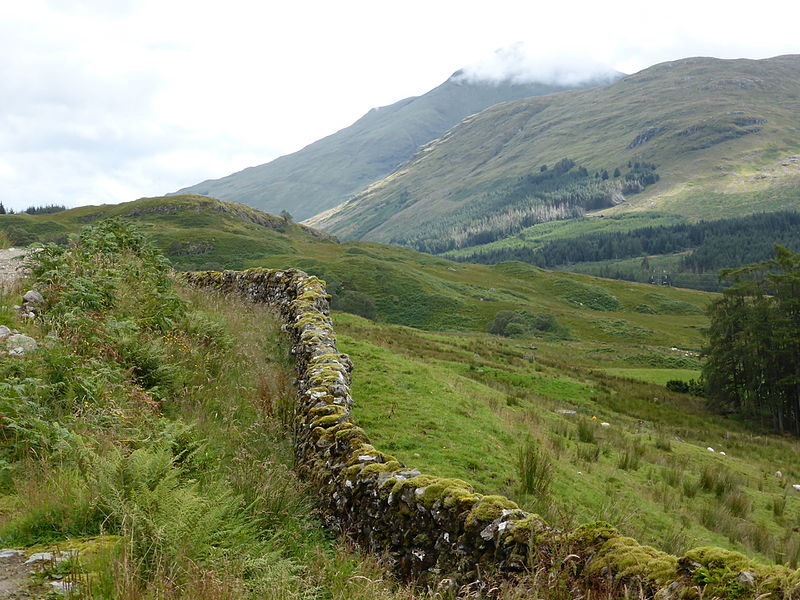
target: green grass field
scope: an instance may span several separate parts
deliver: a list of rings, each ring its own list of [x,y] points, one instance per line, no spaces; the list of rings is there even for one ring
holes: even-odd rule
[[[607,374],[622,378],[628,378],[660,385],[665,385],[668,381],[676,379],[686,381],[693,379],[699,379],[701,374],[700,370],[680,369],[668,369],[626,368],[610,368],[602,370]]]
[[[800,477],[796,459],[798,441],[759,434],[756,429],[707,412],[698,398],[669,392],[663,385],[668,379],[688,379],[699,375],[695,369],[610,366],[642,359],[608,343],[507,339],[480,333],[433,333],[372,322],[339,312],[334,316],[341,349],[352,356],[355,366],[353,383],[355,420],[369,432],[374,444],[427,473],[469,480],[485,493],[503,493],[557,525],[568,527],[597,519],[610,521],[628,535],[672,553],[710,544],[734,549],[762,560],[797,564],[800,548],[796,528],[800,515],[800,496],[787,485]],[[547,451],[554,473],[547,496],[535,498],[520,492],[519,454],[528,438]],[[783,480],[773,477],[776,470],[784,472]],[[686,360],[688,351],[673,352]]]
[[[340,311],[333,315],[342,350],[354,357],[354,416],[380,448],[427,472],[471,481],[482,491],[506,494],[560,526],[569,527],[591,520],[606,519],[640,540],[674,553],[703,544],[722,545],[764,560],[796,564],[800,555],[800,496],[789,485],[800,480],[797,440],[764,434],[759,423],[745,424],[707,412],[701,399],[670,392],[661,384],[672,378],[687,379],[701,368],[707,306],[714,294],[547,271],[517,261],[488,266],[457,263],[405,249],[373,243],[337,243],[279,219],[271,221],[254,212],[241,214],[204,199],[186,197],[165,199],[166,210],[155,200],[12,220],[63,235],[82,220],[94,220],[113,212],[141,222],[168,254],[178,240],[201,248],[204,240],[215,246],[213,252],[169,255],[178,268],[300,267],[325,279],[338,290],[355,291],[374,303],[374,321]],[[520,458],[531,444],[542,449],[553,470],[547,493],[537,498],[521,492]],[[486,333],[487,326],[500,311],[553,317],[559,333],[523,329],[506,338]]]

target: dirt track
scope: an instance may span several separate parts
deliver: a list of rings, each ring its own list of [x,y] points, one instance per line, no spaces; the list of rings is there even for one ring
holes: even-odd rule
[[[23,564],[27,557],[23,554],[9,553],[0,553],[0,600],[32,598],[36,597],[31,590],[33,583],[30,577],[34,567]],[[24,250],[13,248],[8,249],[0,249],[0,288],[9,288],[21,274],[18,269],[21,265],[20,257],[24,255]]]
[[[9,287],[13,282],[17,280],[21,274],[19,270],[22,264],[21,258],[25,253],[25,249],[13,248],[7,249],[0,249],[0,287],[5,288]]]

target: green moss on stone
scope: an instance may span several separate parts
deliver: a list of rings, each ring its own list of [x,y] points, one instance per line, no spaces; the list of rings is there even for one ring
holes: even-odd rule
[[[717,547],[701,547],[689,551],[680,559],[679,563],[699,563],[703,571],[699,569],[693,573],[696,579],[708,579],[715,582],[714,589],[733,583],[740,572],[747,571],[753,573],[759,590],[776,592],[780,590],[787,592],[798,587],[800,583],[800,571],[792,571],[783,566],[769,565],[757,563],[749,559],[742,554]],[[797,580],[792,584],[792,576]],[[785,596],[794,598],[796,596]]]
[[[726,568],[732,571],[737,571],[748,570],[752,565],[751,561],[742,554],[717,547],[701,547],[687,551],[684,557],[692,561],[698,563],[708,568]]]
[[[519,510],[518,505],[512,501],[502,496],[490,495],[481,497],[478,503],[472,509],[467,516],[466,523],[467,527],[474,527],[483,524],[487,524],[502,516],[504,510]]]
[[[440,501],[444,505],[445,501],[450,497],[463,496],[474,494],[474,488],[468,483],[458,479],[452,479],[440,478],[426,487],[421,497],[422,503],[427,507],[431,507],[436,501]]]
[[[567,540],[573,548],[573,551],[579,553],[586,550],[598,548],[608,540],[619,536],[618,532],[613,526],[606,522],[601,521],[589,523],[580,526],[567,536]]]
[[[540,543],[545,540],[540,539],[543,534],[550,533],[546,524],[538,514],[531,514],[523,519],[516,521],[512,528],[507,530],[505,538],[511,539],[518,544],[529,544],[532,538]]]
[[[391,495],[397,495],[403,492],[407,488],[414,488],[415,490],[419,488],[424,488],[436,482],[439,478],[427,475],[418,475],[418,476],[402,480],[395,480],[391,490]]]
[[[323,428],[323,429],[331,427],[339,423],[341,419],[346,417],[346,413],[338,413],[317,418],[311,421],[311,426],[314,428]]]
[[[676,579],[678,575],[677,571],[678,563],[677,558],[648,546],[644,546],[632,538],[618,536],[607,540],[602,546],[590,563],[587,570],[587,574],[598,574],[606,567],[617,580],[624,581],[634,579],[655,584],[662,587]]]
[[[308,410],[308,415],[313,418],[317,418],[334,414],[346,414],[346,410],[344,413],[336,409],[342,408],[332,404],[327,404],[329,405],[318,407],[312,408]]]
[[[393,472],[402,469],[402,465],[398,461],[394,460],[383,463],[373,463],[367,465],[360,470],[360,475],[364,477],[375,474]]]

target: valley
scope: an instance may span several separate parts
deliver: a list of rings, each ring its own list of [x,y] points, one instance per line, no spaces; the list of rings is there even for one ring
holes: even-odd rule
[[[28,552],[55,544],[81,548],[84,563],[47,571],[114,597],[154,597],[175,581],[175,598],[194,597],[208,586],[210,597],[440,598],[442,593],[383,581],[387,568],[326,534],[314,509],[313,485],[298,478],[295,391],[284,330],[328,343],[326,334],[313,329],[323,316],[279,315],[227,296],[189,289],[183,272],[265,269],[299,269],[325,282],[326,291],[294,299],[316,305],[328,294],[338,348],[353,360],[352,384],[336,374],[337,395],[311,387],[312,419],[321,448],[337,447],[339,436],[370,436],[347,469],[395,481],[409,506],[438,519],[426,487],[443,488],[449,501],[520,507],[563,543],[607,522],[618,531],[605,540],[624,557],[619,574],[680,564],[687,596],[756,597],[744,571],[794,589],[800,557],[800,442],[759,413],[709,403],[702,395],[711,311],[726,285],[719,272],[768,259],[777,245],[799,252],[800,241],[800,57],[783,56],[759,61],[694,58],[657,65],[633,75],[574,86],[478,85],[453,77],[430,93],[372,111],[350,127],[277,161],[166,196],[38,214],[0,214],[0,244],[10,255],[38,243],[25,284],[43,291],[48,310],[22,314],[14,307],[23,289],[5,285],[0,324],[42,343],[38,354],[1,353],[4,455],[0,456],[0,538]],[[547,594],[566,570],[548,570],[546,583],[505,584],[496,597],[514,600],[533,590]],[[758,312],[777,331],[794,331],[791,293],[780,317]],[[612,597],[617,592],[574,575],[566,579]],[[449,478],[406,490],[404,482],[417,478]],[[321,364],[349,364],[323,348]],[[765,312],[771,291],[759,288]],[[747,305],[745,292],[730,305]],[[485,542],[495,533],[475,531]]]
[[[566,529],[596,519],[609,520],[626,534],[675,554],[707,543],[729,548],[767,562],[798,564],[800,545],[794,529],[800,517],[800,499],[789,485],[800,477],[795,457],[798,441],[772,436],[758,425],[709,413],[700,398],[669,391],[663,384],[673,379],[686,381],[699,378],[707,323],[705,311],[714,294],[549,271],[519,262],[504,262],[493,266],[461,263],[396,247],[369,242],[340,242],[279,218],[199,196],[139,200],[110,207],[86,207],[51,215],[9,216],[14,228],[51,240],[77,230],[83,221],[122,215],[152,234],[177,268],[191,270],[262,267],[299,267],[326,280],[335,307],[334,321],[341,348],[354,360],[354,417],[380,448],[429,473],[471,481],[481,492],[504,494]],[[540,448],[552,469],[545,494],[531,495],[522,488],[521,457]],[[503,335],[485,333],[492,326]]]

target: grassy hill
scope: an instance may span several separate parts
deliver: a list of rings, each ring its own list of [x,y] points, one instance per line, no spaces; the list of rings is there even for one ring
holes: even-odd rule
[[[692,547],[714,545],[736,550],[764,561],[797,565],[800,558],[800,536],[795,532],[800,515],[800,496],[789,485],[800,478],[796,457],[798,441],[764,434],[743,423],[708,413],[699,398],[669,392],[663,385],[666,379],[697,377],[697,357],[690,351],[635,344],[636,330],[629,325],[616,331],[617,339],[606,342],[514,339],[472,333],[444,334],[380,324],[339,313],[334,318],[342,349],[354,358],[354,417],[370,434],[374,443],[407,463],[430,473],[472,481],[482,492],[502,493],[555,524],[566,528],[598,519],[610,521],[627,535],[677,555]],[[546,494],[536,496],[521,489],[526,473],[524,458],[534,456]],[[673,330],[688,326],[679,319],[673,317]]]
[[[800,555],[800,539],[795,529],[800,518],[800,498],[790,485],[800,480],[797,440],[768,435],[758,425],[708,413],[700,399],[666,390],[666,380],[697,378],[702,364],[706,306],[713,294],[549,271],[514,261],[492,266],[465,264],[378,243],[334,241],[262,213],[192,196],[182,198],[146,199],[111,207],[87,207],[53,215],[0,217],[0,230],[9,223],[39,231],[42,236],[63,235],[83,221],[96,221],[111,210],[157,233],[157,244],[168,249],[186,241],[218,240],[213,254],[172,254],[178,268],[195,268],[206,260],[225,267],[301,267],[328,280],[335,306],[362,313],[372,311],[372,321],[343,311],[334,314],[341,349],[354,357],[354,416],[380,448],[429,473],[471,480],[484,492],[504,493],[565,528],[592,519],[606,519],[643,541],[675,553],[702,544],[722,545],[764,560],[796,565]],[[522,458],[543,450],[551,471],[546,494],[535,497],[522,491]],[[511,314],[500,335],[486,333],[488,326]],[[245,257],[236,255],[243,248],[251,249]]]
[[[429,240],[455,239],[509,220],[517,225],[505,234],[509,235],[532,223],[524,218],[547,220],[573,215],[569,211],[541,210],[561,206],[537,188],[526,195],[526,186],[547,164],[550,168],[566,157],[587,171],[574,202],[577,209],[597,210],[597,202],[580,204],[586,194],[605,198],[606,214],[656,210],[694,220],[797,207],[800,202],[800,130],[800,56],[783,56],[764,60],[726,60],[694,58],[659,64],[607,86],[503,103],[468,118],[417,153],[410,161],[337,208],[310,219],[308,223],[347,238],[407,244],[416,247]],[[637,163],[655,169],[657,181],[625,191],[625,179]],[[610,178],[597,179],[604,170]]]
[[[565,86],[540,83],[476,82],[466,79],[458,71],[441,85],[421,96],[403,99],[391,105],[373,109],[353,124],[298,151],[265,164],[249,168],[216,180],[210,180],[179,190],[178,194],[193,193],[244,203],[276,214],[286,209],[299,220],[335,206],[373,182],[388,174],[399,165],[409,159],[420,146],[438,137],[465,117],[500,102],[607,83],[605,79],[578,85]]]
[[[0,215],[0,232],[4,233],[10,244],[20,246],[35,242],[50,242],[63,243],[69,234],[78,232],[83,225],[111,217],[118,217],[135,222],[145,232],[149,234],[177,268],[185,270],[220,269],[238,269],[249,259],[279,253],[293,253],[296,241],[305,240],[322,243],[333,243],[334,237],[305,226],[294,223],[247,206],[194,195],[182,195],[156,198],[147,198],[113,205],[87,206],[47,215],[30,215],[26,214]]]

